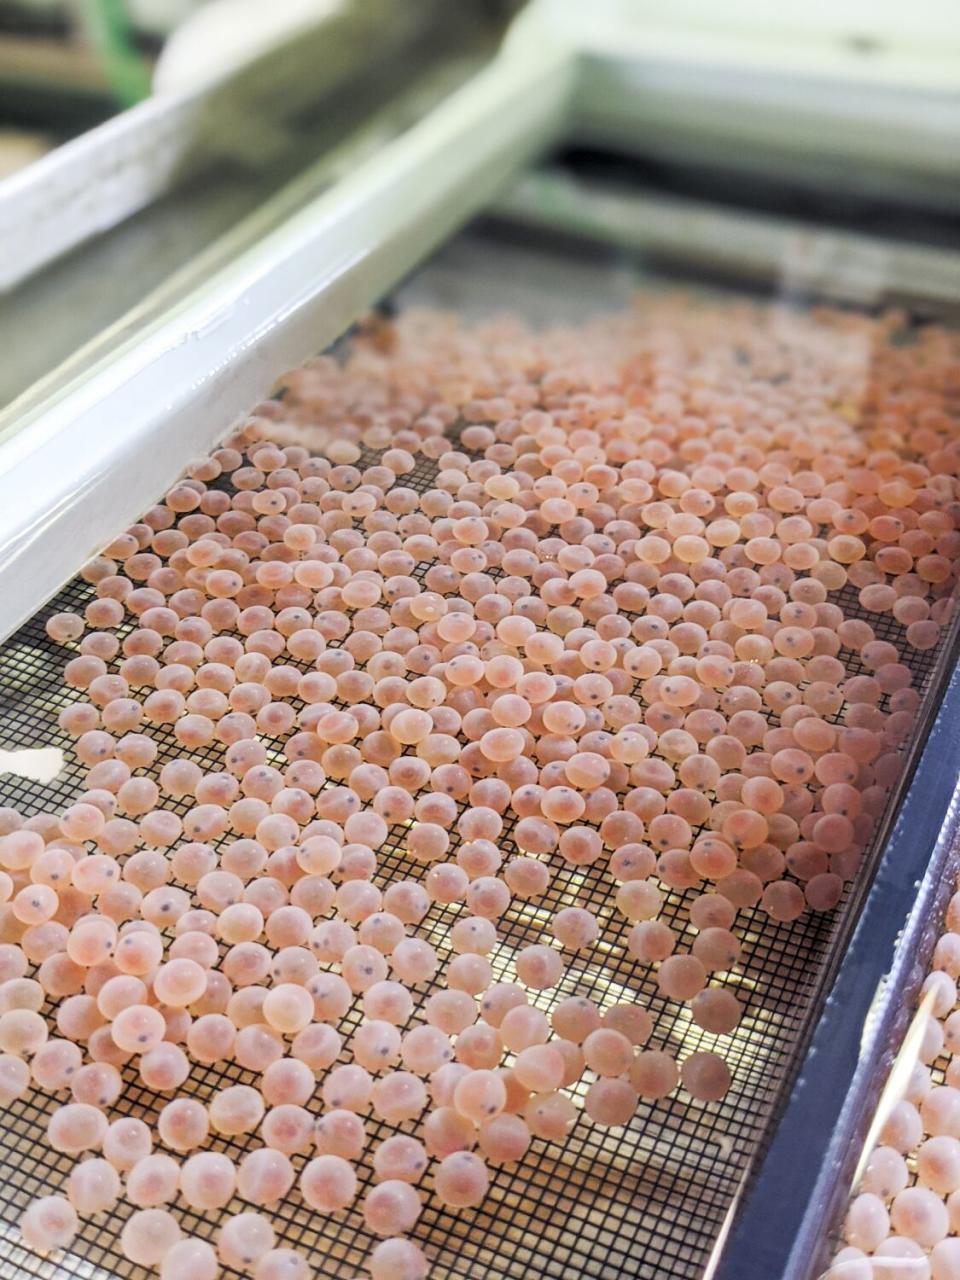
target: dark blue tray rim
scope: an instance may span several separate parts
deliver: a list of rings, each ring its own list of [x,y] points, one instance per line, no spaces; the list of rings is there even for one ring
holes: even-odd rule
[[[829,1265],[833,1232],[842,1218],[865,1136],[891,1065],[908,1026],[913,1005],[939,932],[943,911],[953,891],[960,854],[960,664],[957,659],[960,618],[955,618],[939,669],[926,700],[928,710],[919,727],[898,796],[893,797],[886,830],[879,833],[875,866],[867,866],[845,910],[818,1002],[812,1007],[797,1069],[785,1080],[776,1125],[765,1154],[748,1172],[703,1280],[818,1280]]]

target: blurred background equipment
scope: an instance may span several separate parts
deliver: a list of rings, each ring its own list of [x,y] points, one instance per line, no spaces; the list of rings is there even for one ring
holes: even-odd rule
[[[193,0],[169,0],[149,5],[126,5],[120,0],[4,0],[0,5],[0,120],[46,131],[52,143],[77,134],[150,93],[152,64],[169,32],[196,6]]]
[[[300,29],[315,26],[345,7],[344,0],[279,0],[266,6],[257,0],[0,0],[0,173],[10,173],[48,150],[157,92],[179,91],[205,84],[250,61]]]
[[[0,177],[16,171],[61,142],[93,126],[150,94],[154,63],[170,33],[203,4],[203,0],[0,0]]]
[[[56,73],[31,96],[0,75],[0,120],[17,124],[19,145],[26,131],[54,149],[38,166],[14,173],[0,195],[0,341],[9,357],[0,368],[0,406],[25,391],[125,315],[124,326],[140,325],[324,189],[342,173],[401,133],[488,61],[502,36],[511,5],[474,0],[455,6],[434,0],[398,7],[390,0],[308,0],[310,21],[303,0],[269,6],[275,18],[257,25],[255,47],[245,27],[247,57],[238,67],[240,26],[228,40],[221,37],[239,11],[249,11],[244,0],[221,0],[197,11],[161,52],[159,39],[144,36],[143,46],[166,90],[121,111],[98,71],[96,128],[77,124],[89,118],[73,93],[64,95]],[[61,26],[62,57],[93,57],[78,28]]]

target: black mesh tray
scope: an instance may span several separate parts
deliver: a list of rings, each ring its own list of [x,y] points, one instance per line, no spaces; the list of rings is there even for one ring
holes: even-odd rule
[[[603,1006],[634,997],[650,1008],[657,1026],[648,1048],[664,1048],[681,1058],[701,1048],[722,1048],[734,1083],[723,1102],[703,1105],[679,1091],[661,1102],[643,1102],[627,1128],[604,1131],[581,1116],[566,1143],[535,1141],[520,1165],[493,1170],[490,1193],[480,1208],[452,1213],[440,1208],[424,1178],[425,1209],[413,1233],[433,1261],[432,1280],[533,1280],[698,1280],[751,1167],[760,1157],[799,1059],[844,933],[849,901],[831,914],[805,916],[789,926],[775,924],[759,909],[740,911],[736,925],[744,946],[742,962],[722,979],[744,1004],[741,1025],[731,1037],[712,1037],[696,1026],[685,1007],[660,997],[652,970],[634,963],[621,947],[598,946],[588,959],[568,967],[561,986],[532,996],[544,1011],[569,994],[585,994]],[[129,1206],[84,1223],[70,1254],[44,1261],[19,1246],[16,1222],[32,1196],[61,1189],[73,1162],[47,1148],[43,1127],[57,1102],[34,1090],[0,1116],[0,1277],[146,1277],[119,1252],[119,1237]],[[0,648],[0,713],[4,747],[61,746],[68,763],[49,786],[4,776],[0,800],[27,813],[63,807],[82,789],[83,770],[71,761],[69,740],[57,727],[57,714],[75,694],[63,686],[60,670],[69,652],[47,640],[43,623],[52,612],[83,608],[93,590],[77,578]],[[555,866],[549,892],[534,905],[515,901],[501,923],[495,981],[513,980],[512,950],[541,938],[553,912],[563,905],[587,905],[614,934],[625,932],[600,866],[579,868]],[[332,1219],[311,1214],[294,1195],[271,1215],[281,1243],[303,1249],[323,1280],[354,1280],[374,1242],[355,1207]],[[398,297],[444,304],[467,298],[471,273],[490,267],[481,246],[465,238],[436,260]],[[903,646],[928,708],[951,657],[946,645],[923,654]],[[152,1119],[168,1097],[151,1093],[126,1069],[127,1088],[117,1112]],[[229,1084],[254,1082],[255,1077],[235,1065],[209,1070],[197,1087],[201,1098]],[[412,873],[401,846],[389,843],[379,851],[378,879],[383,883]],[[687,894],[666,893],[662,919],[692,942]],[[185,1231],[213,1240],[223,1214],[198,1215],[175,1207]],[[434,906],[416,932],[444,946],[450,909]],[[543,267],[546,255],[518,248],[499,258],[500,278],[509,292],[513,267],[521,260]],[[436,467],[423,458],[404,482],[421,491],[431,487]],[[891,618],[870,614],[877,637],[899,643],[903,630]],[[367,1120],[368,1151],[396,1129],[372,1117]],[[154,733],[163,759],[182,752],[172,734]],[[361,1197],[371,1178],[367,1160],[358,1165]],[[246,1149],[234,1141],[216,1142],[236,1158]],[[508,819],[500,843],[509,858],[512,822]],[[840,602],[855,617],[856,592]],[[615,275],[616,294],[633,278]],[[862,874],[870,876],[872,854],[868,851]],[[861,673],[847,652],[849,675]],[[236,1213],[246,1206],[234,1199],[227,1210]],[[377,457],[369,452],[358,465],[371,465]]]

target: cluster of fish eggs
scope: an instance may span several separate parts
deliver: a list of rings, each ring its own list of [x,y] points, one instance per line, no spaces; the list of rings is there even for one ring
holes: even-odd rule
[[[717,1047],[736,1031],[743,1007],[722,976],[742,961],[737,913],[756,907],[778,925],[836,906],[882,810],[919,702],[910,660],[935,645],[952,609],[960,468],[947,337],[931,328],[907,351],[893,342],[897,319],[783,318],[763,309],[666,303],[541,335],[510,319],[471,328],[425,312],[358,336],[345,362],[323,357],[304,368],[81,573],[93,593],[83,612],[52,615],[47,633],[70,649],[61,724],[86,772],[85,789],[66,811],[30,817],[0,810],[0,1097],[6,1106],[34,1086],[68,1100],[49,1119],[49,1144],[77,1161],[64,1192],[36,1199],[21,1220],[24,1242],[37,1249],[68,1248],[83,1217],[132,1204],[120,1245],[131,1262],[205,1280],[226,1265],[266,1280],[309,1277],[310,1261],[277,1241],[267,1210],[297,1194],[313,1214],[344,1214],[360,1196],[357,1162],[370,1157],[374,1182],[357,1207],[376,1244],[366,1264],[372,1280],[421,1280],[429,1266],[414,1232],[427,1186],[450,1209],[479,1205],[494,1166],[523,1160],[533,1138],[562,1143],[582,1113],[599,1126],[627,1125],[639,1105],[677,1089],[705,1105],[721,1100],[732,1082],[721,1052],[700,1049],[677,1061],[643,1003],[561,993],[601,946],[654,973],[660,1006],[681,1003]],[[215,1242],[183,1234],[171,1204],[219,1216],[235,1196],[255,1208],[225,1219]],[[160,1096],[153,1124],[123,1111],[129,1080]],[[504,926],[520,916],[544,921],[543,935],[508,949],[506,981]],[[201,1093],[205,1071],[233,1063],[254,1082]],[[584,893],[559,906],[553,883],[574,870]],[[685,893],[690,930],[667,923],[665,905]],[[378,850],[399,848],[407,874],[383,876]],[[398,1129],[368,1152],[369,1117]],[[896,625],[902,647],[880,638],[865,616]],[[216,1145],[223,1138],[247,1144],[239,1163]],[[589,893],[599,874],[609,887],[602,911]]]

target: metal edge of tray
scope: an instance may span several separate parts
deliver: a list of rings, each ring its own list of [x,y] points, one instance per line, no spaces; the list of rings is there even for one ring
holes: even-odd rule
[[[210,156],[232,156],[247,164],[283,145],[282,125],[311,103],[318,103],[349,79],[376,51],[400,50],[415,38],[424,36],[439,13],[439,0],[397,6],[389,0],[345,0],[330,12],[209,85],[179,93],[154,96],[68,142],[0,184],[0,289],[9,289],[67,251],[129,217],[162,196]]]
[[[488,201],[505,179],[557,138],[564,126],[577,68],[567,48],[541,40],[536,47],[500,56],[429,115],[222,270],[190,296],[29,413],[0,448],[0,635],[7,635],[76,571],[77,563],[138,516],[181,471],[263,395],[281,372],[321,350],[450,232]]]
[[[500,197],[491,212],[524,227],[543,228],[602,241],[633,254],[658,257],[750,285],[773,286],[786,295],[808,295],[872,308],[882,302],[951,310],[960,304],[960,252],[840,229],[834,230],[795,219],[728,208],[697,199],[666,197],[605,183],[582,184],[569,172],[546,167],[532,171]]]
[[[731,1210],[705,1280],[820,1280],[829,1264],[830,1241],[851,1190],[851,1182],[876,1105],[906,1031],[937,935],[936,923],[951,887],[960,831],[960,665],[957,661],[960,616],[954,618],[941,672],[929,692],[927,724],[918,726],[914,768],[905,772],[902,798],[894,797],[893,814],[874,874],[865,876],[849,910],[850,937],[839,939],[832,982],[816,1019],[803,1060],[772,1129],[770,1144]]]
[[[521,37],[524,25],[550,24],[579,50],[584,65],[575,106],[576,140],[669,161],[750,172],[777,173],[791,181],[855,191],[955,208],[960,191],[960,164],[956,144],[960,118],[956,73],[960,28],[922,32],[909,42],[879,21],[874,39],[868,38],[873,18],[863,14],[867,35],[859,39],[844,30],[790,29],[790,20],[747,23],[703,9],[679,21],[657,4],[596,0],[589,6],[571,5],[568,0],[538,0],[515,24]]]
[[[793,181],[827,182],[841,190],[861,190],[901,202],[906,199],[956,206],[960,168],[955,141],[960,125],[960,101],[955,88],[862,83],[824,74],[770,73],[758,69],[716,68],[664,61],[600,57],[590,60],[591,73],[584,77],[585,92],[578,103],[579,134],[586,141],[611,143],[632,152],[642,138],[644,152],[675,163],[679,159],[735,170],[779,172]]]

